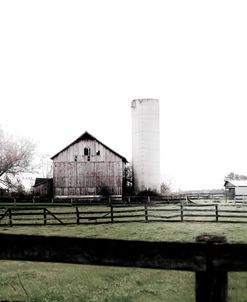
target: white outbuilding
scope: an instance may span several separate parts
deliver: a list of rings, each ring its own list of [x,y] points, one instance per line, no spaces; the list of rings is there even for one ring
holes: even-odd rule
[[[234,199],[235,199],[235,201],[239,200],[243,201],[247,201],[247,180],[226,180],[224,186],[226,190],[227,194],[228,197]]]

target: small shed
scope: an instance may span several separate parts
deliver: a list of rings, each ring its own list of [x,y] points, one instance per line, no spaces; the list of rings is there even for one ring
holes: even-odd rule
[[[49,178],[36,178],[35,183],[33,186],[33,192],[34,196],[47,197],[51,197],[53,193],[53,179]]]
[[[225,182],[224,186],[226,190],[227,196],[228,198],[235,199],[247,199],[247,180],[225,180]]]
[[[5,182],[0,179],[0,197],[8,197],[10,195],[9,190],[9,189],[5,183]]]
[[[126,158],[122,156],[101,142],[89,133],[85,132],[78,138],[56,154],[51,158],[53,161],[53,192],[55,198],[74,198],[102,196],[102,195],[122,197],[123,192],[124,180],[125,176]]]

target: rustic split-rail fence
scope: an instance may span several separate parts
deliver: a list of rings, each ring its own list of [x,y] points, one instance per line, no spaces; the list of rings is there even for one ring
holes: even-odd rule
[[[151,223],[152,222],[202,222],[247,223],[247,205],[221,204],[173,204],[169,205],[159,204],[152,204],[148,203],[132,205],[114,204],[107,205],[96,206],[76,206],[72,205],[65,207],[60,205],[46,206],[42,205],[20,206],[20,205],[0,207],[0,225],[18,226],[19,225],[51,225],[58,224],[62,225],[77,224],[77,225],[84,224],[120,223],[139,222]]]

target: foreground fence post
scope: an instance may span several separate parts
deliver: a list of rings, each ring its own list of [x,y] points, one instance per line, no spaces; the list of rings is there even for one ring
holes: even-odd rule
[[[185,221],[184,220],[183,206],[183,205],[181,202],[180,208],[181,218],[181,222]]]
[[[217,223],[219,218],[218,211],[218,206],[216,203],[215,208],[216,221]]]
[[[13,226],[12,213],[11,208],[9,208],[8,210],[9,220],[9,224],[11,228]]]
[[[226,239],[223,235],[222,237],[218,236],[203,235],[197,237],[196,242],[203,242],[207,244],[206,263],[206,272],[196,272],[196,302],[227,302],[227,297],[228,289],[227,291],[228,284],[227,271],[218,271],[214,269],[213,262],[213,247],[215,244],[226,243]]]
[[[44,225],[47,225],[47,213],[46,209],[43,209],[44,221]]]
[[[79,226],[80,223],[80,215],[78,207],[76,207],[76,221]]]
[[[114,205],[110,204],[111,218],[111,223],[114,223],[114,217],[113,206]]]
[[[148,223],[148,212],[147,205],[145,202],[144,206],[145,216],[145,222]]]

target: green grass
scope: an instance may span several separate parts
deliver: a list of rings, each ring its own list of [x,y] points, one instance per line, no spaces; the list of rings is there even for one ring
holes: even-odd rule
[[[0,261],[0,300],[15,301],[95,301],[115,302],[150,301],[194,301],[194,273],[187,272],[159,270],[104,267],[50,263],[42,263],[7,261]],[[0,228],[0,233],[51,235],[108,238],[167,241],[176,241],[193,242],[197,236],[206,233],[226,236],[228,242],[238,242],[247,243],[246,224],[198,223],[126,223],[128,224],[98,225],[45,226],[27,227],[15,226],[11,228],[4,226]],[[247,301],[247,273],[229,273],[229,301]]]
[[[0,289],[0,300],[8,300],[12,301],[16,300],[29,301],[93,301],[97,302],[102,301],[108,302],[112,301],[148,301],[181,301],[181,297],[184,297],[183,301],[193,301],[194,292],[193,287],[194,277],[193,273],[153,270],[117,268],[107,268],[103,267],[57,264],[14,262],[2,261],[1,266]],[[179,291],[174,288],[174,281],[180,289]]]
[[[25,234],[48,235],[69,236],[92,237],[104,238],[143,240],[166,241],[174,241],[193,242],[197,236],[206,233],[226,236],[228,242],[236,242],[247,243],[247,224],[215,223],[170,223],[163,222],[161,223],[153,222],[151,223],[127,223],[88,225],[76,225],[64,226],[60,225],[40,226],[30,227],[32,226],[21,226],[7,227],[5,226],[0,228],[0,233]]]

